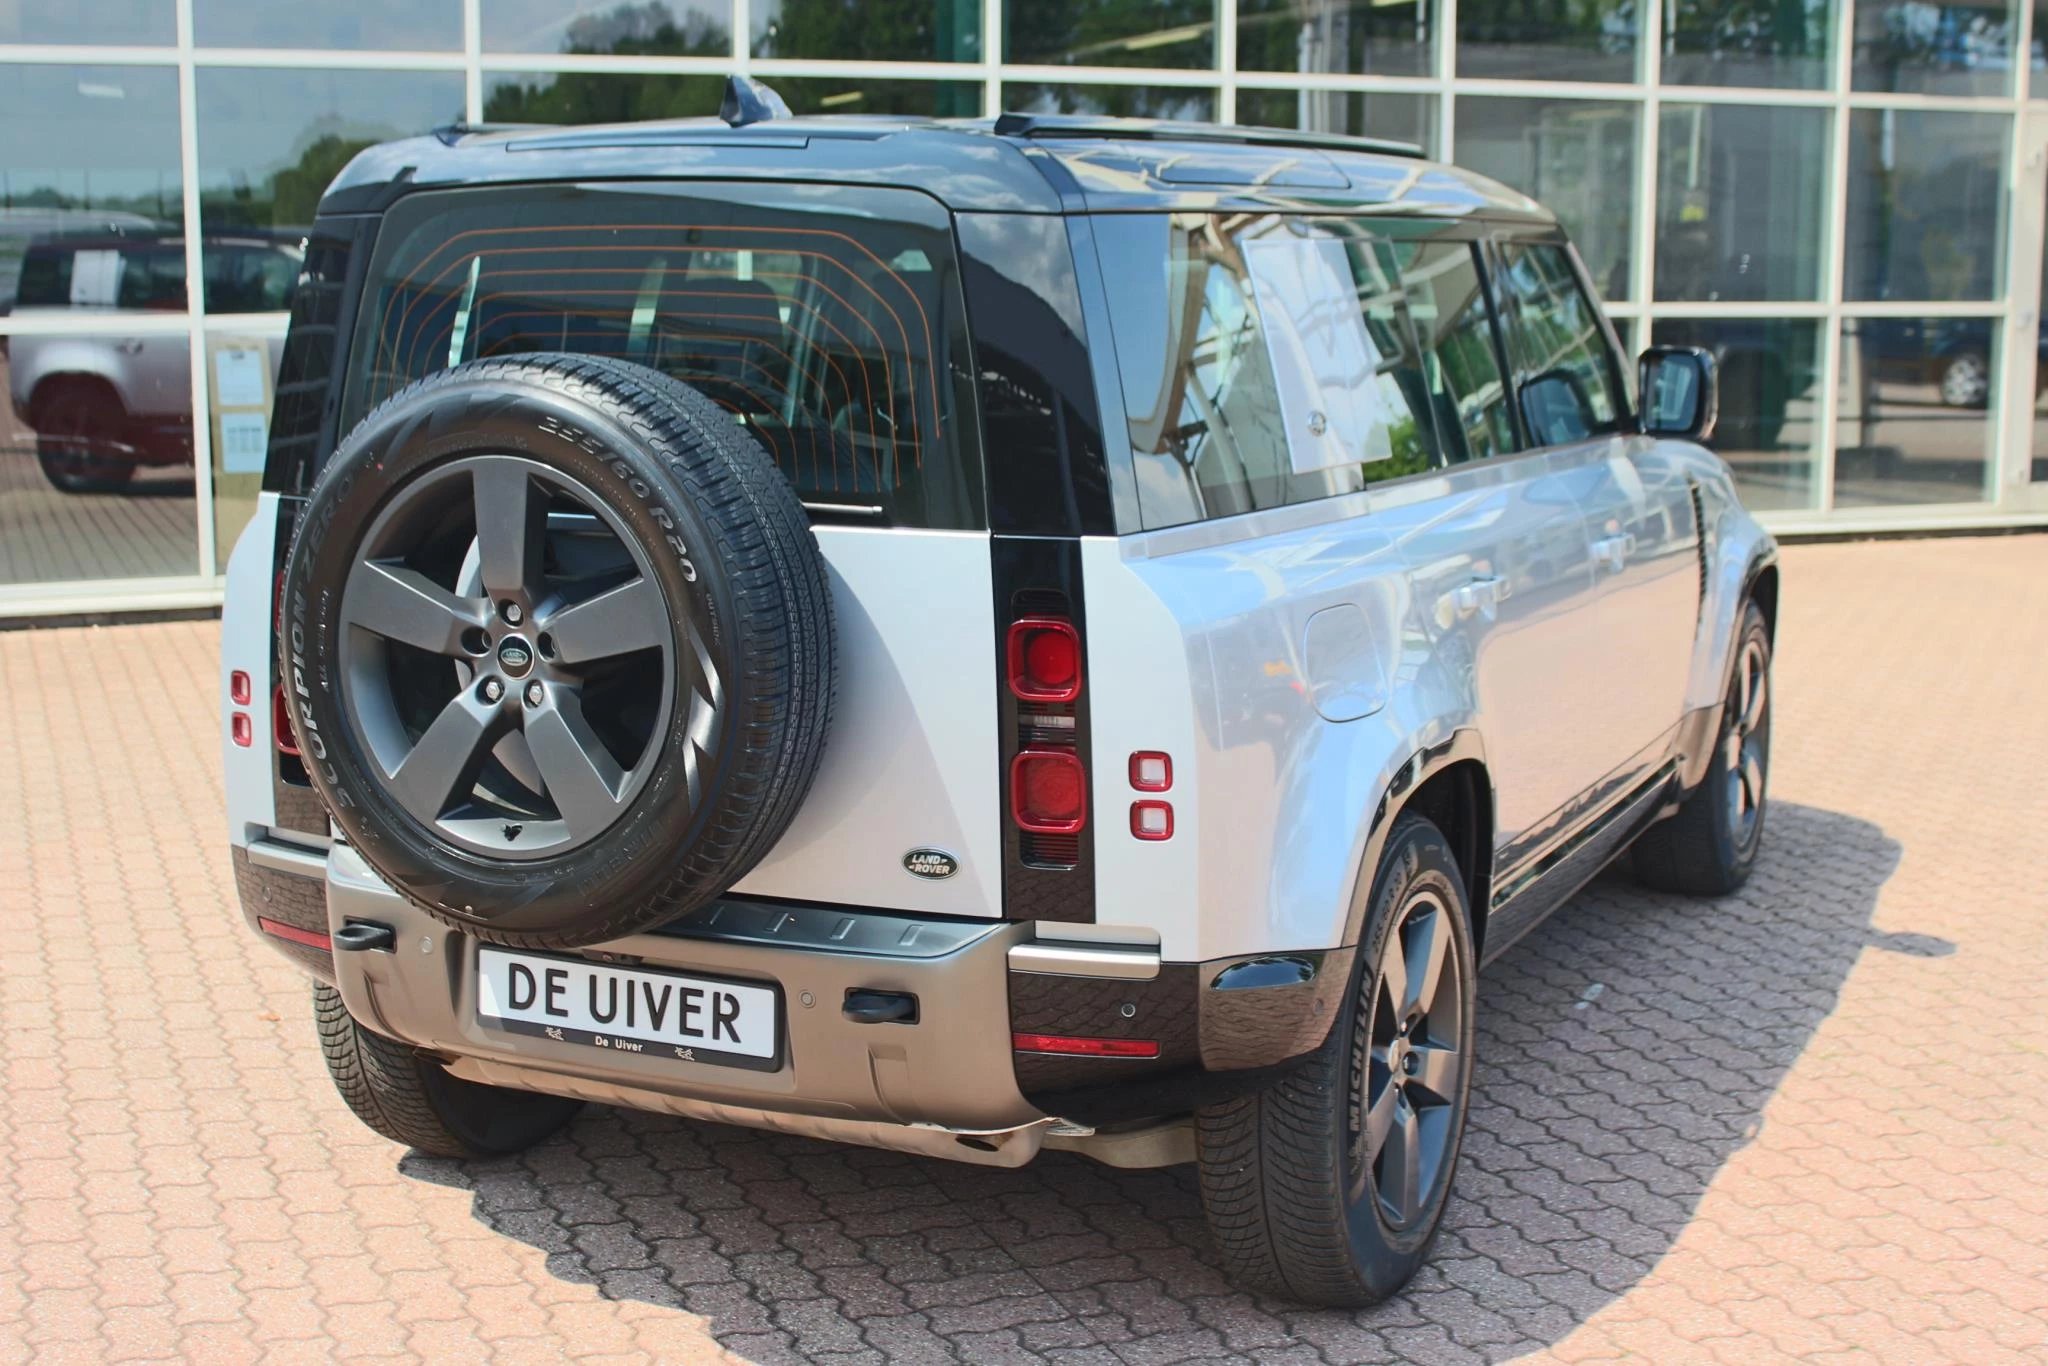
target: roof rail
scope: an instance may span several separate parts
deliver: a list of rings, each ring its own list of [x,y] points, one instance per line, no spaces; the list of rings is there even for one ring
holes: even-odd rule
[[[1417,158],[1425,156],[1422,148],[1414,143],[1352,135],[1296,130],[1149,119],[1011,112],[1002,114],[994,121],[996,135],[1025,138],[1048,138],[1194,141],[1338,151],[1358,151]]]

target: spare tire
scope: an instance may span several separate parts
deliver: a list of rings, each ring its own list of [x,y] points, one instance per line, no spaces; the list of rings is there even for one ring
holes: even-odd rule
[[[539,354],[467,363],[411,384],[364,418],[324,468],[302,513],[286,565],[279,653],[289,706],[309,774],[345,838],[395,888],[440,919],[485,939],[522,948],[570,947],[610,939],[684,915],[724,892],[763,856],[792,820],[821,762],[836,682],[831,602],[824,565],[797,496],[755,439],[701,393],[648,369],[602,358]]]

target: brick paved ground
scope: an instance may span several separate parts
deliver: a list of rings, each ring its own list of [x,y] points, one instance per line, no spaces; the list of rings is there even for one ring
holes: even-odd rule
[[[1360,1315],[1313,1312],[1233,1294],[1216,1271],[1186,1172],[1123,1174],[1060,1155],[1013,1174],[605,1111],[523,1159],[471,1166],[409,1157],[357,1127],[330,1090],[313,1042],[304,985],[244,933],[232,909],[213,742],[213,625],[0,634],[0,1359],[92,1360],[179,1353],[209,1361],[354,1353],[453,1360],[729,1353],[752,1360],[1157,1362],[1238,1356],[1278,1362],[1640,1356],[1662,1361],[1850,1356],[1902,1361],[2048,1359],[2048,729],[2048,537],[1795,548],[1787,553],[1772,826],[1756,879],[1722,905],[1687,904],[1605,878],[1497,967],[1481,989],[1485,1025],[1471,1141],[1436,1261],[1397,1303]]]

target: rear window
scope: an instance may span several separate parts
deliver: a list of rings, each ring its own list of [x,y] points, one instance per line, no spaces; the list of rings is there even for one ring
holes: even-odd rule
[[[519,187],[412,196],[390,210],[370,271],[344,398],[343,432],[376,404],[423,375],[475,358],[543,351],[604,355],[645,365],[694,385],[758,438],[806,502],[904,525],[957,528],[980,525],[980,462],[971,436],[972,384],[950,226],[943,208],[912,191],[692,185]]]

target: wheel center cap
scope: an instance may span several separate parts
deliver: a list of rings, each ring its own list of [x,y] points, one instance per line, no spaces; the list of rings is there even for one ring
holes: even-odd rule
[[[533,664],[533,649],[525,640],[517,636],[506,636],[498,647],[497,656],[500,667],[506,675],[516,678],[525,675]]]

